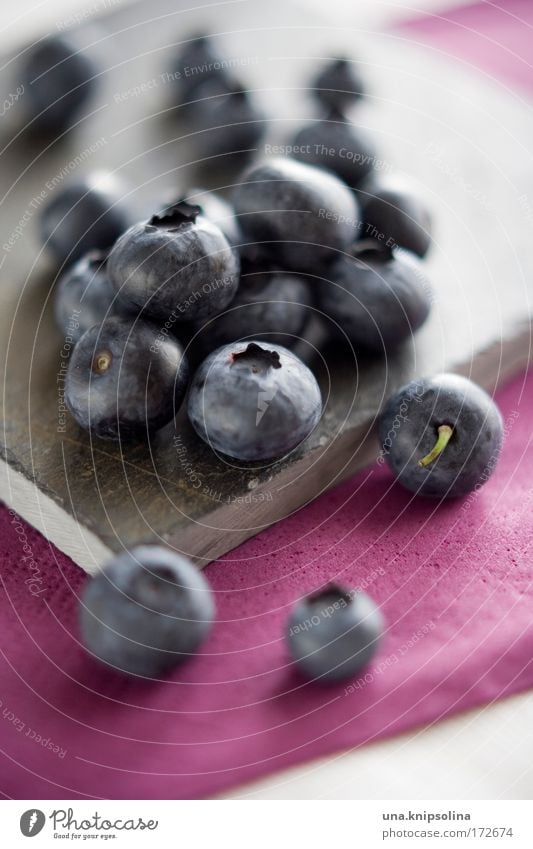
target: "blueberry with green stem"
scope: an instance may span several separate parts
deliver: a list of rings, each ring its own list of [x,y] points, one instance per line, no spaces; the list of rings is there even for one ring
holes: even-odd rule
[[[293,660],[300,672],[309,679],[324,683],[332,683],[353,677],[370,662],[378,650],[384,632],[384,619],[378,606],[366,593],[353,591],[333,584],[300,600],[292,610],[287,624],[286,635],[289,650]]]
[[[401,484],[414,493],[437,498],[446,498],[462,496],[478,488],[488,480],[497,465],[503,437],[503,424],[499,410],[491,398],[481,387],[464,377],[452,374],[443,374],[412,382],[401,389],[389,399],[379,419],[379,437],[383,453],[393,472]]]
[[[203,643],[212,626],[215,610],[212,591],[200,571],[184,557],[159,545],[144,545],[116,556],[108,562],[100,573],[90,580],[82,595],[80,609],[80,622],[82,639],[86,648],[96,659],[121,672],[141,676],[156,676],[187,661]]]

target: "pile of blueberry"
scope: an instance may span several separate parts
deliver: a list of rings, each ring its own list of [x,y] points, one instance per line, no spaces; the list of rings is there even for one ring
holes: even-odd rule
[[[310,318],[319,316],[331,338],[348,342],[356,354],[392,355],[427,320],[433,296],[421,262],[431,245],[431,219],[423,200],[408,179],[377,176],[375,143],[350,118],[365,90],[356,65],[342,57],[326,65],[311,84],[320,115],[291,139],[291,156],[266,156],[246,166],[229,198],[196,187],[141,222],[130,221],[123,188],[109,175],[97,175],[71,185],[46,208],[41,220],[42,240],[62,271],[55,291],[55,315],[62,332],[76,335],[66,382],[66,402],[76,422],[97,437],[126,441],[146,440],[174,419],[184,399],[192,428],[213,451],[247,463],[286,457],[306,440],[321,421],[322,397],[315,375],[293,349],[308,333]],[[118,557],[89,585],[82,606],[83,641],[98,658],[125,671],[143,675],[157,674],[192,653],[208,633],[214,614],[212,595],[203,577],[184,558],[158,547],[144,547]],[[461,496],[482,484],[495,468],[502,440],[502,419],[490,396],[465,377],[442,375],[410,383],[389,399],[378,421],[382,452],[400,483],[413,492],[438,498]],[[334,680],[355,674],[374,654],[384,628],[379,610],[366,595],[331,585],[300,602],[291,613],[287,642],[297,666],[311,678]],[[267,122],[246,87],[228,73],[207,36],[190,40],[176,59],[176,69],[194,65],[207,70],[192,79],[176,73],[175,104],[197,132],[203,157],[239,152],[249,154],[266,132]]]

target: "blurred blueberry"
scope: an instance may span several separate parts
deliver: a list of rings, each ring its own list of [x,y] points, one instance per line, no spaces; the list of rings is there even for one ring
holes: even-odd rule
[[[355,592],[336,585],[330,585],[324,589],[305,597],[294,606],[288,621],[286,634],[289,650],[298,670],[310,679],[328,683],[353,677],[371,661],[378,649],[384,630],[384,621],[380,610],[365,592]]]
[[[124,673],[142,676],[155,676],[187,661],[204,641],[212,626],[215,610],[213,596],[208,584],[198,569],[184,557],[160,545],[144,545],[116,556],[88,583],[82,595],[80,609],[80,623],[82,639],[86,648],[96,659]]]
[[[124,188],[113,175],[102,172],[95,172],[84,178],[71,183],[57,192],[43,210],[39,221],[41,239],[47,250],[59,264],[70,264],[92,249],[108,249],[127,228],[131,222],[130,212],[127,203],[123,200]]]

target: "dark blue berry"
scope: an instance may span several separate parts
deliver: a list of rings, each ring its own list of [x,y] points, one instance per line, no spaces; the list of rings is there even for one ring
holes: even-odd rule
[[[418,494],[440,498],[461,496],[479,487],[489,478],[497,464],[503,437],[502,419],[498,409],[490,397],[481,387],[460,375],[442,374],[430,378],[414,381],[401,389],[389,399],[379,419],[379,436],[384,456],[399,481],[409,490]]]
[[[24,107],[30,133],[61,133],[72,126],[81,110],[95,89],[97,69],[86,53],[79,50],[74,42],[63,36],[53,35],[36,43],[21,55],[19,74],[20,81],[24,88]]]
[[[76,343],[86,330],[99,323],[116,311],[115,300],[115,291],[109,280],[106,270],[107,252],[93,251],[84,256],[62,274],[56,286],[54,294],[54,308],[56,322],[63,335],[71,337]]]
[[[316,281],[317,305],[331,321],[334,327],[344,334],[357,350],[381,352],[399,345],[411,336],[425,321],[430,311],[432,296],[430,286],[418,260],[406,251],[386,249],[372,242],[366,243],[361,242],[353,247],[352,256],[341,256],[328,270],[328,280]]]
[[[109,318],[85,332],[76,345],[70,359],[65,386],[65,396],[68,407],[79,425],[99,437],[117,440],[145,439],[174,418],[186,391],[188,375],[188,366],[181,347],[177,340],[162,333],[156,325],[142,320],[117,316]]]
[[[334,682],[352,677],[367,665],[375,655],[383,635],[384,621],[380,610],[366,593],[347,590],[335,584],[302,599],[296,604],[290,614],[286,634],[290,653],[298,669],[309,679],[324,682]]]
[[[376,151],[374,142],[365,132],[341,116],[333,114],[327,119],[322,119],[306,125],[300,129],[292,141],[295,158],[310,165],[319,166],[332,172],[352,188],[356,188],[373,170],[376,160]]]
[[[243,175],[234,195],[234,204],[240,228],[249,240],[260,243],[265,254],[280,267],[298,271],[316,271],[318,265],[335,258],[337,252],[346,250],[353,240],[359,223],[359,213],[357,203],[348,188],[334,176],[321,169],[311,167],[287,158],[276,158],[250,169]]]
[[[194,133],[194,145],[197,156],[207,159],[225,157],[219,164],[226,166],[229,154],[235,154],[242,160],[254,153],[266,129],[266,117],[254,104],[252,95],[240,81],[216,78],[208,79],[194,89],[195,101],[188,106],[187,116],[190,122],[190,131]]]
[[[320,420],[322,408],[320,389],[312,373],[302,361],[287,349],[276,345],[263,345],[260,340],[247,343],[236,343],[223,347],[209,355],[194,375],[188,401],[188,416],[195,430],[215,451],[243,461],[267,460],[287,454],[309,436]]]
[[[363,79],[357,64],[345,58],[337,58],[329,61],[313,80],[311,85],[312,91],[317,101],[327,109],[335,109],[341,113],[365,95],[365,87]]]
[[[58,264],[71,263],[93,249],[108,249],[127,228],[131,222],[129,212],[123,199],[123,188],[118,180],[108,173],[94,173],[85,179],[72,183],[59,192],[43,210],[40,220],[41,239],[49,253],[54,257]]]
[[[366,186],[360,191],[359,196],[363,212],[363,236],[405,248],[421,257],[425,256],[431,244],[431,216],[423,200],[408,180],[397,178],[381,178]]]
[[[87,650],[98,660],[124,673],[143,676],[155,676],[185,662],[202,644],[212,626],[215,610],[212,592],[199,570],[183,556],[161,546],[138,546],[115,557],[87,585],[81,599],[80,620],[82,639]]]
[[[135,224],[119,238],[108,257],[108,274],[122,300],[155,320],[178,322],[204,319],[224,309],[234,297],[238,288],[239,272],[238,258],[220,228],[201,215],[201,207],[184,202],[180,202],[153,216],[148,222]]]
[[[238,293],[227,310],[197,328],[198,332],[198,340],[204,352],[209,352],[228,343],[248,339],[258,339],[265,343],[276,344],[291,348],[299,338],[311,313],[311,297],[307,281],[298,275],[271,271],[250,273],[242,276]]]

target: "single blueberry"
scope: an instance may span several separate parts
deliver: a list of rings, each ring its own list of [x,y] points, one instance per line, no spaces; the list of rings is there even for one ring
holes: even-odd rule
[[[424,323],[430,312],[432,296],[430,286],[418,260],[408,252],[399,249],[391,250],[370,241],[358,243],[353,247],[351,256],[341,256],[328,270],[328,279],[317,281],[316,289],[317,305],[339,331],[346,336],[357,350],[378,352],[393,348],[407,339]]]
[[[490,477],[498,462],[503,436],[503,425],[500,413],[492,399],[481,387],[464,377],[452,374],[443,374],[412,382],[402,388],[389,399],[379,419],[379,437],[384,456],[398,480],[409,490],[418,494],[440,498],[461,496],[478,488]]]
[[[193,377],[188,402],[188,416],[197,434],[216,451],[242,461],[267,460],[287,454],[309,436],[320,420],[322,409],[321,393],[313,374],[302,361],[286,348],[276,345],[264,346],[261,341],[227,345],[214,352],[206,358]]]
[[[68,407],[79,425],[99,437],[122,441],[146,438],[173,419],[182,402],[188,382],[188,365],[181,346],[177,340],[162,333],[156,325],[139,319],[114,316],[87,330],[77,343],[71,356],[66,377],[65,396]]]
[[[162,546],[156,545],[144,545],[116,556],[87,585],[81,598],[80,621],[82,639],[86,648],[96,659],[124,673],[142,676],[155,676],[185,662],[203,643],[212,626],[215,610],[213,595],[207,582],[198,569],[186,558]]]
[[[290,348],[297,342],[311,314],[311,297],[307,280],[297,275],[277,271],[256,272],[241,275],[241,281],[238,293],[226,310],[204,324],[197,327],[199,344],[204,352],[208,353],[228,343],[248,339],[260,339],[262,343],[278,344]]]
[[[334,113],[326,119],[321,119],[303,126],[294,137],[291,143],[294,149],[293,155],[296,159],[309,165],[319,166],[332,172],[352,188],[356,188],[373,170],[376,160],[376,148],[374,142],[364,130],[355,126],[349,121]]]
[[[309,166],[288,158],[275,158],[245,172],[234,194],[234,204],[240,227],[247,238],[260,243],[265,253],[281,267],[297,271],[316,271],[317,266],[333,259],[338,251],[345,251],[353,241],[359,224],[358,205],[349,189],[334,176],[321,169]]]
[[[345,58],[341,57],[329,61],[313,80],[311,85],[313,94],[318,102],[328,109],[334,109],[342,113],[355,102],[363,97],[365,93],[365,85],[359,69],[356,63]]]
[[[425,256],[431,244],[431,216],[427,207],[414,186],[406,179],[396,177],[378,179],[361,189],[359,196],[363,212],[363,237],[384,241],[409,250],[421,257]]]
[[[239,260],[220,228],[201,215],[201,207],[182,201],[155,215],[148,221],[134,225],[119,238],[111,251],[108,262],[109,277],[122,300],[156,320],[179,322],[204,319],[226,308],[236,294],[239,280]]]
[[[72,183],[59,192],[43,209],[40,219],[40,232],[42,241],[48,251],[59,264],[72,263],[92,249],[108,249],[127,228],[131,222],[128,208],[122,199],[124,190],[120,182],[111,174],[96,172],[84,179]]]
[[[64,272],[57,283],[54,294],[54,308],[56,323],[63,335],[71,337],[75,344],[86,330],[99,323],[116,311],[115,300],[115,291],[109,280],[106,270],[107,252],[99,251],[91,251]]]
[[[307,678],[327,683],[346,679],[354,676],[371,661],[378,649],[384,630],[384,621],[380,610],[366,593],[352,591],[336,585],[331,585],[306,597],[295,605],[289,617],[286,635],[290,653],[297,667]]]
[[[227,61],[215,50],[211,37],[206,34],[199,34],[188,40],[180,46],[172,68],[173,79],[175,83],[172,94],[175,105],[181,105],[194,97],[195,89],[207,80],[216,79],[224,80],[227,75]]]
[[[266,132],[266,116],[254,103],[253,96],[240,81],[210,77],[194,89],[194,101],[189,106],[187,114],[190,124],[190,131],[194,133],[194,144],[199,157],[206,159],[226,157],[233,153],[241,160],[248,158],[256,151],[257,145]]]
[[[28,130],[32,133],[60,133],[70,128],[95,88],[97,69],[87,54],[78,50],[73,42],[62,35],[53,35],[36,43],[21,55],[19,74],[20,82],[24,87],[24,104]]]

